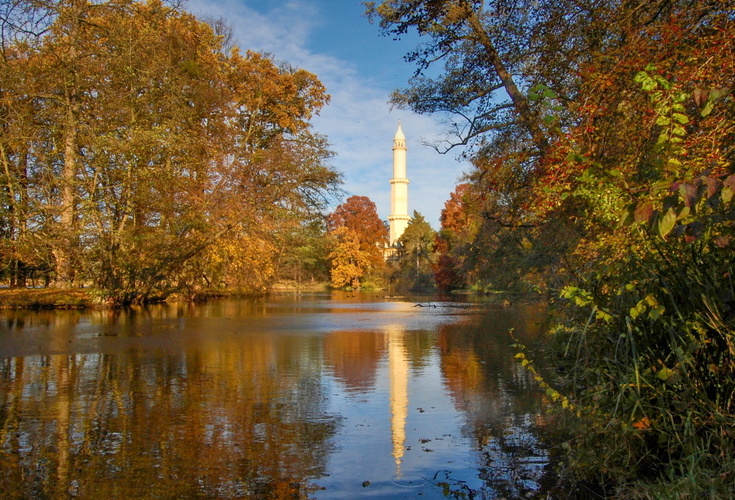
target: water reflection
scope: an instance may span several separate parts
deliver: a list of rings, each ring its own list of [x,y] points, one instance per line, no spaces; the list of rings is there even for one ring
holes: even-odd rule
[[[513,358],[512,340],[508,332],[513,329],[516,336],[528,343],[538,340],[544,315],[543,309],[528,308],[522,314],[504,313],[485,315],[476,324],[462,324],[440,328],[439,342],[445,383],[456,407],[466,415],[465,432],[472,440],[472,447],[477,453],[477,464],[481,485],[473,491],[481,493],[481,498],[521,498],[539,489],[548,461],[548,455],[535,434],[541,419],[541,397],[529,374]]]
[[[471,493],[483,498],[514,497],[537,491],[547,459],[533,432],[542,404],[526,373],[513,362],[508,329],[525,338],[536,335],[544,311],[533,309],[506,311],[441,303],[430,309],[414,308],[414,302],[338,295],[331,297],[287,297],[258,302],[226,300],[199,306],[162,306],[115,311],[1,312],[0,319],[0,485],[6,498],[183,498],[194,497],[229,498],[445,498],[444,493]]]
[[[279,349],[263,337],[258,343],[245,349],[227,345],[219,350],[152,356],[136,351],[114,355],[76,355],[31,357],[2,361],[3,409],[0,462],[4,485],[14,485],[19,498],[79,496],[84,498],[181,497],[197,496],[278,498],[307,496],[306,478],[323,474],[327,440],[335,431],[335,420],[323,416],[320,388],[313,367],[305,366],[300,376],[294,377],[275,361]]]
[[[393,455],[396,467],[396,477],[401,478],[401,464],[404,453],[406,434],[405,429],[408,410],[408,364],[404,344],[404,333],[399,325],[388,329],[388,358],[390,386],[391,432],[393,447]]]

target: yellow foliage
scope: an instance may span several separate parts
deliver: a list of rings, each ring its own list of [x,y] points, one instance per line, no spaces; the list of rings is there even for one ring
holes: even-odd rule
[[[333,251],[328,255],[331,262],[331,267],[330,271],[332,286],[336,288],[340,288],[346,286],[358,287],[360,284],[360,279],[364,275],[366,270],[370,265],[370,256],[366,252],[362,250],[358,236],[355,232],[344,226],[334,229],[332,233],[334,240]]]

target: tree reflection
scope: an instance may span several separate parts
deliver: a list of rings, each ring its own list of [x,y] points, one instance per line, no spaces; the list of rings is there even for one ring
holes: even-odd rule
[[[421,492],[442,495],[445,483],[488,497],[518,497],[537,490],[547,454],[535,436],[542,402],[528,373],[514,362],[509,328],[528,346],[545,312],[529,310],[490,311],[486,314],[467,308],[419,310],[410,304],[366,302],[350,296],[339,302],[267,302],[221,301],[199,307],[184,305],[72,313],[4,315],[8,329],[0,332],[0,486],[3,498],[121,498],[144,497],[185,498],[343,498],[363,493],[399,496],[407,483],[421,477]],[[362,485],[367,478],[373,483],[367,492]],[[369,478],[364,457],[369,457]]]
[[[5,497],[32,498],[78,496],[92,498],[158,497],[177,498],[198,496],[213,497],[306,498],[312,489],[311,480],[323,474],[329,438],[337,426],[333,418],[325,417],[321,406],[324,399],[318,370],[303,353],[317,347],[305,339],[262,336],[250,336],[251,343],[222,342],[179,352],[148,352],[138,349],[112,354],[80,354],[0,358],[0,475]]]
[[[514,361],[513,341],[509,333],[512,329],[516,337],[528,341],[539,336],[545,313],[543,309],[533,307],[512,311],[493,311],[479,321],[440,326],[438,343],[441,354],[441,367],[445,384],[457,408],[466,415],[466,432],[474,440],[479,462],[479,475],[483,482],[481,496],[491,498],[497,497],[518,498],[538,491],[548,463],[548,453],[537,437],[537,426],[542,420],[542,397],[536,389],[530,374]]]
[[[325,362],[332,370],[336,379],[343,383],[348,392],[366,392],[374,388],[378,362],[384,347],[384,336],[371,331],[339,331],[333,332],[326,336],[324,344],[324,352]]]

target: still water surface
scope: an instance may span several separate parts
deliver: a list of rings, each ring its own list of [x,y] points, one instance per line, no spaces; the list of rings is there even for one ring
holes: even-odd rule
[[[526,371],[514,362],[509,331],[529,343],[539,336],[544,311],[534,306],[504,310],[479,303],[431,302],[432,307],[416,307],[418,299],[349,294],[276,296],[263,301],[221,300],[201,305],[164,305],[113,311],[0,311],[0,488],[3,498],[300,498],[329,499],[366,498],[524,498],[540,494],[548,455],[535,433],[542,413],[540,393]]]

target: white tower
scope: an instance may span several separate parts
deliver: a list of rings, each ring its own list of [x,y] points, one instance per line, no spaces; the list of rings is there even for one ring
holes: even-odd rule
[[[406,175],[406,161],[407,151],[405,138],[399,121],[398,128],[393,140],[393,177],[390,181],[391,187],[391,211],[388,218],[390,226],[389,245],[394,245],[404,232],[410,220],[408,213],[408,187],[409,181]]]

